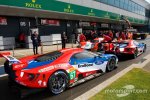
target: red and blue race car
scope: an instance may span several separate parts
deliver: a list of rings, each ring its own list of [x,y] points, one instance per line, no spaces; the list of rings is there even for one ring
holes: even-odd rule
[[[88,41],[80,42],[80,46],[78,46],[84,49],[94,51],[98,51],[100,47],[99,44],[105,39],[101,38],[96,38],[92,41]]]
[[[103,43],[108,45],[104,45],[104,51],[106,51],[108,53],[113,53],[117,55],[129,55],[133,57],[131,58],[135,58],[146,51],[146,44],[144,43],[140,43],[134,40],[123,40],[119,41],[110,43]]]
[[[75,85],[100,75],[101,73],[105,73],[107,71],[111,71],[116,67],[118,62],[118,58],[115,55],[111,54],[99,54],[79,48],[67,48],[69,49],[64,49],[57,51],[56,51],[41,55],[29,56],[19,59],[19,60],[13,57],[8,53],[0,53],[0,57],[4,57],[7,59],[4,65],[5,71],[9,76],[10,81],[14,81],[18,84],[22,85],[26,87],[35,88],[49,88],[50,92],[54,94],[58,94],[64,91],[67,87],[71,87]]]

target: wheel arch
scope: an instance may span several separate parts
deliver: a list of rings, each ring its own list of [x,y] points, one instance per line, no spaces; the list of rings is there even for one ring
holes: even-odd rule
[[[118,59],[115,55],[114,55],[110,56],[110,58],[108,60],[106,67],[106,72],[109,72],[113,70],[117,67]],[[113,61],[111,60],[115,60],[115,65],[113,69],[112,70],[108,69],[110,61]]]
[[[49,83],[49,77],[50,79],[52,75],[57,72],[60,71],[64,72],[67,76],[68,77],[67,88],[69,85],[69,81],[70,77],[69,79],[69,74],[66,70],[62,69],[57,69],[59,70],[55,70],[52,74],[49,75],[47,82],[47,88]]]

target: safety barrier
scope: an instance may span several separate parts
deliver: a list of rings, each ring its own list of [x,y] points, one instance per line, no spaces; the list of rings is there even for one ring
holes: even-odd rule
[[[17,48],[17,45],[19,44],[7,45],[0,45],[0,47],[3,47],[8,46],[12,48],[8,49],[0,49],[0,51],[2,51],[6,50],[11,51],[13,56],[15,56],[19,55],[20,57],[20,55],[25,56],[26,54],[31,55],[33,54],[33,50],[32,49],[33,47],[32,42],[27,42],[29,43],[19,43],[20,47],[22,45],[25,47],[23,48]],[[41,42],[39,46],[40,50],[40,52],[41,54],[46,53],[52,51],[58,50],[61,49],[61,44],[62,46],[61,40],[57,40],[53,41],[47,41]],[[79,46],[78,41],[76,45],[75,43],[75,40],[72,40],[71,43],[66,43],[66,48],[72,48],[77,47],[78,44]],[[32,48],[28,48],[27,50],[26,46],[30,44],[31,45],[32,45]],[[24,52],[27,52],[25,55]],[[39,52],[39,49],[38,50]]]

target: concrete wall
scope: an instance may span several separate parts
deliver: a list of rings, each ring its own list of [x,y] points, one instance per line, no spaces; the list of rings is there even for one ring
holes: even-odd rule
[[[13,49],[15,46],[15,37],[6,37],[0,36],[0,50],[11,49]]]

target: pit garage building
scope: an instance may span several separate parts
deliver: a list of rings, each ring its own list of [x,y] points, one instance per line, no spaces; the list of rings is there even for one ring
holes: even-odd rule
[[[75,32],[80,32],[80,31],[84,32],[90,30],[105,30],[109,29],[116,30],[121,30],[127,27],[126,23],[122,20],[122,17],[126,17],[131,23],[133,28],[139,29],[141,31],[149,31],[149,11],[150,7],[149,3],[144,0],[0,0],[0,45],[8,45],[19,44],[18,39],[18,37],[20,33],[24,33],[26,36],[26,43],[30,43],[26,45],[27,49],[31,47],[30,41],[31,43],[30,34],[33,32],[30,30],[38,30],[39,33],[41,37],[42,42],[46,41],[50,41],[59,40],[60,38],[60,34],[65,31],[70,42],[72,39],[73,41]],[[0,49],[6,49],[12,47],[10,46],[0,46]],[[53,44],[55,44],[49,42],[48,45]]]

